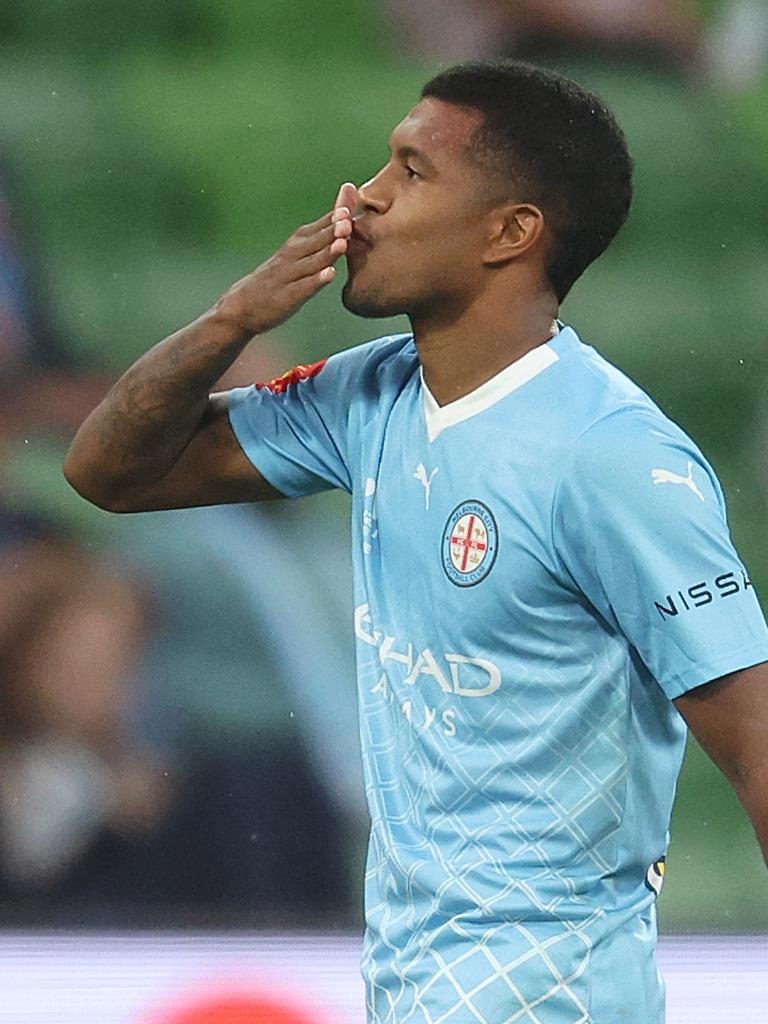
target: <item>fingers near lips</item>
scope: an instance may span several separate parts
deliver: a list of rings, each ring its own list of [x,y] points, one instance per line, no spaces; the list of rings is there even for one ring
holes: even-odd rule
[[[313,222],[303,225],[296,230],[293,237],[300,238],[309,238],[313,236],[319,231],[331,225],[334,217],[333,212],[329,212],[322,217]]]
[[[298,232],[294,239],[292,247],[295,258],[301,259],[320,252],[324,249],[329,249],[336,238],[343,238],[348,232],[343,228],[340,232],[336,226],[329,221],[318,225],[312,233],[303,235]]]
[[[358,188],[351,182],[345,182],[341,186],[337,195],[332,216],[332,221],[334,229],[334,239],[330,248],[330,256],[334,261],[347,251],[348,241],[353,231],[352,219],[356,213],[359,202]]]
[[[356,186],[352,183],[347,182],[342,184],[337,195],[332,216],[332,220],[334,232],[334,239],[330,247],[330,258],[335,261],[347,251],[347,241],[353,232],[352,220],[358,204],[358,194]]]
[[[316,274],[331,266],[346,252],[348,241],[346,237],[334,238],[332,231],[326,230],[316,235],[311,246],[306,248],[303,252],[297,254],[293,266],[292,278],[298,279]]]
[[[337,237],[345,236],[347,231],[351,231],[351,226],[348,228],[357,210],[359,200],[357,188],[351,183],[344,183],[341,187],[337,196],[332,215],[332,222],[337,226]]]
[[[352,230],[351,222],[358,206],[358,195],[356,187],[350,183],[344,183],[340,189],[333,210],[317,220],[303,226],[296,231],[295,237],[306,241],[308,245],[324,245],[328,239],[348,237]]]
[[[332,211],[313,223],[307,225],[297,232],[299,244],[294,256],[298,258],[295,266],[296,280],[316,275],[321,284],[329,283],[335,276],[334,263],[347,252],[348,240],[353,232],[352,219],[356,212],[359,200],[357,188],[353,183],[347,182],[341,185]]]
[[[333,226],[334,230],[334,239],[331,244],[330,249],[330,253],[332,257],[337,257],[342,255],[346,252],[348,239],[351,237],[353,229],[351,218],[338,220]]]
[[[340,219],[335,222],[333,226],[333,233],[335,238],[342,238],[349,237],[352,233],[352,222],[351,218],[348,214],[345,219]]]
[[[345,208],[353,214],[356,210],[359,200],[357,187],[352,182],[346,182],[341,185],[334,204],[334,209]]]

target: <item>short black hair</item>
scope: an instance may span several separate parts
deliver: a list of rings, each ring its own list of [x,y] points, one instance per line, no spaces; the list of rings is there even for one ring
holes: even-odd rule
[[[563,300],[582,273],[607,247],[626,220],[632,198],[632,160],[623,134],[609,108],[597,97],[573,81],[558,74],[518,61],[471,61],[444,70],[423,87],[422,98],[432,97],[455,105],[475,109],[483,115],[483,122],[472,137],[472,155],[480,164],[500,176],[511,188],[511,199],[539,204],[555,236],[546,270],[559,302]]]

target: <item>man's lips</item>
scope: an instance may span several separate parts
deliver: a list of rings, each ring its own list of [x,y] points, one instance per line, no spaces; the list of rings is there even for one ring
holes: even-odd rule
[[[349,239],[350,243],[356,243],[358,248],[362,247],[371,248],[373,243],[365,231],[357,222],[353,221],[352,227],[353,227],[352,233]]]

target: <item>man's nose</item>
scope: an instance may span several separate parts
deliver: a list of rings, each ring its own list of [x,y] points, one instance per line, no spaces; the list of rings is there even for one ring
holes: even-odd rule
[[[361,211],[380,213],[385,212],[391,201],[387,198],[386,189],[383,187],[382,172],[370,179],[358,188],[359,207]]]

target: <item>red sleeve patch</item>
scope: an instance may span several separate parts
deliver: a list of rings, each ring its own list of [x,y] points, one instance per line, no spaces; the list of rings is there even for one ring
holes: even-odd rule
[[[281,376],[265,383],[256,383],[256,388],[264,388],[278,394],[284,393],[290,385],[315,376],[322,370],[328,359],[323,359],[313,364],[305,365],[300,365],[290,370]]]

